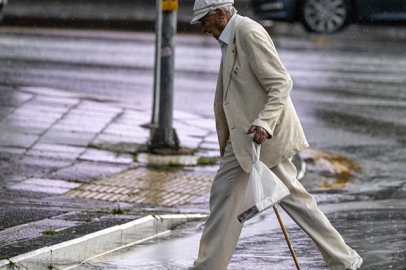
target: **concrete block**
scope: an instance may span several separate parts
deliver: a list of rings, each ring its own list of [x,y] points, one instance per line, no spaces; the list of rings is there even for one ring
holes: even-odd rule
[[[11,261],[28,269],[47,269],[51,265],[59,269],[75,269],[77,265],[91,258],[104,253],[119,249],[138,242],[150,239],[152,237],[158,236],[179,224],[187,221],[207,217],[204,215],[182,215],[171,215],[147,216],[125,224],[112,227],[75,239],[48,247],[42,248],[35,251],[20,255],[10,259]],[[0,270],[7,269],[8,260],[0,261]]]
[[[50,266],[52,261],[51,256],[51,251],[49,247],[45,247],[34,251],[14,257],[9,260],[16,264],[19,269],[46,269]],[[4,260],[0,262],[0,269],[2,270],[11,269],[6,265],[10,265],[8,260]]]
[[[123,245],[127,245],[134,242],[140,241],[140,240],[154,236],[157,234],[156,227],[156,220],[155,218],[151,216],[146,216],[148,217],[145,217],[129,223],[121,225],[122,237],[122,241]]]

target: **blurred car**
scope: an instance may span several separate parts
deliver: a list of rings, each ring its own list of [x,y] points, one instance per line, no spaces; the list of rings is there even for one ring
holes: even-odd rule
[[[391,22],[406,21],[406,0],[250,0],[255,14],[259,19],[266,20],[278,20],[292,22],[300,21],[308,31],[320,33],[332,33],[342,29],[350,23],[371,22]]]
[[[3,7],[6,5],[7,1],[8,0],[0,0],[0,21],[2,17],[2,13],[1,15]]]

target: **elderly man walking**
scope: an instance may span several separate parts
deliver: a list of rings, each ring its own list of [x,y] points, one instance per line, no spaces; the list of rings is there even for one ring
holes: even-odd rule
[[[281,206],[298,225],[313,239],[327,264],[332,270],[358,269],[362,263],[361,257],[345,243],[342,237],[333,227],[325,216],[318,208],[315,200],[296,179],[296,170],[291,161],[291,156],[309,146],[290,97],[292,81],[287,71],[281,62],[271,39],[263,27],[251,19],[237,15],[232,0],[195,0],[194,15],[191,24],[200,23],[202,32],[212,36],[217,39],[220,44],[222,55],[214,104],[215,116],[221,155],[220,166],[212,185],[210,199],[210,216],[206,222],[200,243],[199,255],[192,269],[201,270],[225,270],[233,254],[243,226],[237,220],[238,211],[247,183],[252,163],[251,156],[252,139],[258,144],[262,144],[261,159],[283,182],[292,194],[280,202]]]

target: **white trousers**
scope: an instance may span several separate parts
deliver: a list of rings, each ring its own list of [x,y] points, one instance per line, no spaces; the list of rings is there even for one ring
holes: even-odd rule
[[[243,226],[237,221],[238,210],[245,191],[249,176],[240,166],[235,156],[230,142],[226,145],[225,154],[220,160],[220,166],[212,185],[210,199],[210,208],[211,212],[205,224],[200,244],[198,257],[191,269],[200,270],[226,270],[235,249]],[[280,205],[291,218],[312,238],[329,267],[333,270],[345,270],[357,259],[357,253],[346,244],[341,236],[334,228],[322,212],[318,209],[316,201],[305,189],[296,178],[296,169],[291,161],[287,160],[271,169],[282,181],[290,191],[290,195],[280,202]]]

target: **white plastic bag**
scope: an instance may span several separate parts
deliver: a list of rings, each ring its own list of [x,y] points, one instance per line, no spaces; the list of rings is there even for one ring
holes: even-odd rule
[[[244,197],[239,210],[238,220],[242,223],[250,219],[265,210],[273,206],[290,194],[289,190],[287,188],[282,182],[264,163],[259,160],[260,156],[260,149],[261,145],[257,145],[252,141],[252,149],[253,163]]]

